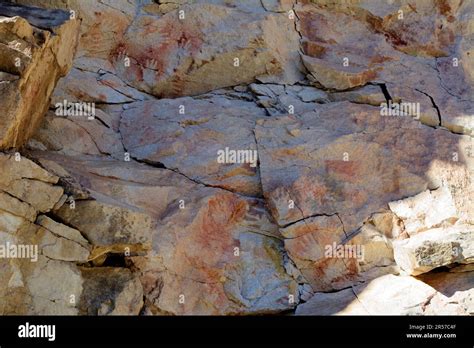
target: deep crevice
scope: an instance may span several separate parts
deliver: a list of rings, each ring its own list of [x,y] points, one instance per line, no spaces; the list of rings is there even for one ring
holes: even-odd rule
[[[438,126],[442,126],[442,120],[440,111],[433,98],[433,97],[426,93],[420,90],[415,88],[415,90],[423,94],[428,97],[429,97],[434,108],[436,109],[438,117]]]

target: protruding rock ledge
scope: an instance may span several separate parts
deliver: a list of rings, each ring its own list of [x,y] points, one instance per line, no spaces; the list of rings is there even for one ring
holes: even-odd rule
[[[79,22],[74,19],[69,19],[69,14],[65,11],[34,8],[5,3],[0,3],[0,71],[12,75],[18,76],[18,79],[4,78],[0,81],[0,93],[2,97],[0,101],[0,149],[19,147],[25,144],[36,129],[49,106],[50,97],[59,78],[66,75],[71,67],[78,40],[79,28]]]

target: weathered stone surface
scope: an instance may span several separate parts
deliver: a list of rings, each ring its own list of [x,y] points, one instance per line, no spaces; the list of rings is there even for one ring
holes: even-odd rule
[[[416,277],[438,291],[438,292],[431,300],[429,305],[425,311],[426,315],[473,315],[474,311],[474,273],[472,270],[466,271],[461,270],[462,265],[452,269],[448,272],[431,272]]]
[[[320,292],[315,294],[306,302],[298,306],[296,310],[296,315],[342,315],[346,314],[355,315],[368,315],[370,314],[357,299],[353,289],[349,288],[340,291],[328,293],[322,293]]]
[[[473,307],[473,275],[471,271],[467,276],[462,276],[458,273],[445,273],[429,273],[418,279],[412,277],[388,275],[373,280],[367,284],[362,284],[349,289],[345,289],[334,293],[317,293],[305,303],[297,307],[296,315],[418,315],[422,314],[431,315],[472,315]]]
[[[36,220],[36,224],[41,226],[56,235],[72,241],[77,243],[85,247],[88,247],[88,241],[83,237],[79,231],[57,222],[48,217],[44,215],[40,215]]]
[[[298,68],[298,35],[294,28],[294,21],[282,14],[245,12],[234,8],[206,3],[181,5],[179,11],[184,11],[185,19],[179,19],[178,10],[167,13],[159,18],[148,15],[138,16],[112,51],[109,58],[120,77],[138,89],[158,96],[165,97],[200,94],[217,88],[252,82],[258,77],[267,81],[293,83],[300,79]],[[123,58],[130,57],[130,67],[125,67]],[[238,66],[234,66],[235,58],[239,59]],[[276,30],[281,34],[275,37]]]
[[[143,305],[143,290],[139,280],[127,268],[120,268],[102,267],[100,268],[81,268],[81,274],[83,278],[83,291],[81,295],[79,307],[79,314],[86,315],[138,315]]]
[[[95,62],[90,59],[84,58],[74,61],[77,67],[72,69],[70,73],[64,78],[59,81],[52,100],[52,104],[61,103],[65,100],[73,102],[78,101],[117,104],[131,102],[137,100],[143,100],[148,97],[144,94],[130,87],[115,75],[110,73],[102,73],[103,70],[108,71],[114,71],[113,67],[107,62],[103,61],[99,61],[99,67],[94,67]],[[107,67],[100,67],[102,63]]]
[[[143,243],[149,241],[150,235],[153,225],[153,221],[148,215],[128,209],[112,205],[100,203],[92,200],[76,201],[75,210],[66,205],[56,212],[59,217],[85,234],[92,243],[99,246],[129,242],[133,244],[138,243]]]
[[[448,188],[443,187],[433,191],[425,191],[415,196],[399,201],[389,203],[389,207],[398,217],[402,219],[404,226],[406,232],[410,235],[435,227],[437,227],[444,223],[451,224],[458,220],[457,211],[451,193]]]
[[[68,262],[53,260],[44,257],[40,257],[37,264],[30,264],[31,274],[26,273],[25,279],[27,291],[32,297],[30,310],[24,314],[65,315],[73,315],[78,313],[75,303],[71,303],[71,295],[77,301],[81,295],[83,281],[80,273],[78,269],[75,265]]]
[[[470,189],[469,172],[466,167],[473,165],[467,149],[470,144],[470,137],[459,137],[442,130],[434,130],[420,124],[408,117],[383,117],[375,107],[344,102],[320,105],[316,112],[259,120],[255,131],[260,157],[263,190],[273,215],[279,225],[283,226],[309,216],[338,213],[348,233],[357,229],[370,214],[379,210],[398,197],[413,196],[429,187],[438,186],[444,180],[454,187]],[[459,152],[461,160],[453,161],[452,151]],[[294,208],[289,208],[290,199],[295,202]]]
[[[16,156],[10,155],[0,154],[0,169],[2,173],[0,177],[0,190],[1,190],[32,206],[37,210],[43,212],[49,211],[61,197],[63,193],[63,189],[58,186],[52,186],[58,181],[58,177],[51,174],[30,160],[21,156],[19,161],[15,161]]]
[[[326,254],[326,247],[332,247],[333,243],[339,245],[345,240],[346,236],[341,221],[336,215],[326,216],[312,217],[291,225],[280,230],[285,239],[285,248],[304,278],[311,286],[314,291],[326,291],[335,288],[341,288],[354,281],[358,271],[357,259],[346,258],[328,257]]]
[[[242,101],[233,101],[220,97],[212,97],[208,99],[198,100],[186,98],[140,102],[129,105],[122,115],[120,126],[124,146],[133,158],[154,163],[161,163],[167,168],[175,170],[196,181],[253,196],[261,196],[260,178],[257,166],[258,154],[253,131],[257,117],[265,116],[264,111],[253,103]],[[218,163],[219,151],[225,152],[226,148],[232,151],[249,151],[252,156],[241,156],[245,163]]]
[[[0,192],[0,210],[26,219],[33,222],[36,216],[36,212],[34,208],[28,204],[4,192]]]
[[[127,244],[151,244],[151,251],[143,256],[131,256],[133,267],[139,274],[143,286],[147,309],[150,313],[203,314],[269,313],[291,308],[298,302],[297,283],[285,272],[283,248],[277,226],[272,223],[261,200],[237,195],[226,191],[197,184],[170,170],[155,168],[146,165],[93,158],[77,160],[58,155],[42,154],[64,167],[81,185],[86,186],[96,201],[77,201],[75,210],[65,205],[57,212],[61,219],[83,232],[94,245]],[[180,295],[185,295],[185,304],[180,303]],[[184,201],[184,208],[180,209],[180,199]],[[289,301],[289,295],[293,295],[294,302]]]
[[[388,273],[392,273],[392,269],[388,267],[394,264],[394,259],[392,245],[392,241],[370,224],[365,224],[357,235],[350,240],[351,245],[359,245],[363,247],[362,253],[363,257],[358,261],[361,272],[371,271],[372,268],[376,267],[387,268]],[[366,277],[370,277],[370,275],[366,275]]]
[[[222,87],[253,82],[257,77],[269,82],[293,83],[301,79],[301,65],[298,50],[299,35],[295,29],[294,19],[289,19],[286,13],[266,12],[259,1],[240,3],[230,5],[225,1],[189,1],[168,5],[147,4],[137,1],[122,3],[92,3],[73,0],[67,2],[42,0],[33,2],[48,7],[59,7],[74,10],[83,21],[79,50],[77,68],[61,84],[57,95],[81,98],[110,103],[128,101],[137,98],[137,92],[125,85],[130,85],[139,90],[159,96],[166,97],[198,94]],[[111,72],[112,81],[108,82],[100,73]],[[91,89],[85,89],[82,80],[90,80]],[[239,59],[239,67],[234,67],[234,57]],[[20,3],[31,4],[31,0],[16,0]],[[184,18],[179,20],[179,11],[184,11]],[[129,63],[125,64],[124,58],[129,58]],[[138,99],[142,99],[145,95],[139,94]]]
[[[66,261],[72,261],[80,263],[86,263],[89,257],[89,250],[88,250],[79,244],[75,242],[65,238],[57,236],[45,229],[41,229],[37,232],[39,239],[40,237],[39,246],[43,255],[50,259]]]
[[[48,113],[41,123],[40,127],[28,144],[31,149],[55,151],[59,153],[73,156],[79,154],[101,155],[102,154],[123,158],[125,151],[121,142],[120,135],[109,128],[103,125],[101,117],[105,114],[103,112],[98,114],[94,119],[89,119],[84,116],[73,116],[69,117],[57,116],[52,112]]]
[[[423,110],[422,122],[432,125],[441,125],[456,132],[470,134],[474,127],[472,89],[472,68],[468,54],[472,49],[472,4],[468,2],[459,2],[442,5],[445,3],[411,3],[405,2],[400,6],[367,2],[363,5],[358,2],[342,6],[335,2],[317,1],[311,4],[299,5],[297,9],[300,31],[303,38],[303,61],[310,74],[309,78],[317,85],[336,90],[344,90],[364,85],[370,82],[380,82],[385,83],[392,98],[400,98],[413,102],[420,102]],[[439,110],[441,120],[437,120],[436,111],[433,106]],[[422,94],[433,100],[430,106],[430,100],[423,98]],[[331,23],[338,23],[337,27]]]
[[[256,95],[258,105],[265,108],[270,115],[295,114],[301,114],[315,109],[317,103],[324,103],[329,102],[327,93],[321,90],[308,86],[285,86],[274,84],[251,84],[249,87],[252,92]]]
[[[327,243],[346,244],[345,236],[355,232],[376,212],[387,208],[389,203],[399,197],[406,197],[447,182],[456,197],[453,204],[460,211],[469,211],[470,203],[465,202],[458,188],[464,187],[465,192],[471,192],[472,186],[467,168],[461,163],[452,160],[452,152],[462,150],[468,167],[473,166],[467,152],[470,141],[469,137],[462,138],[440,130],[434,130],[406,117],[383,117],[375,107],[344,102],[319,105],[316,112],[259,120],[255,131],[260,157],[260,167],[263,190],[273,216],[279,225],[283,227],[293,224],[304,228],[320,215],[339,215],[339,233],[331,232],[325,241],[317,226],[309,228],[312,233],[301,238],[291,239],[285,242],[288,252],[316,292],[341,288],[360,278],[356,275],[362,271],[361,265],[354,259],[329,259],[322,257],[322,250]],[[349,244],[364,245],[374,252],[369,263],[373,266],[388,266],[392,247],[382,233],[378,242],[369,238],[357,238]],[[399,234],[398,225],[392,225],[397,231],[386,231],[388,237]],[[363,270],[367,271],[370,267],[366,265]],[[378,248],[381,254],[376,257]]]
[[[474,260],[474,233],[472,225],[455,225],[444,228],[436,228],[414,235],[407,239],[394,242],[394,256],[397,263],[404,271],[412,275],[416,275],[427,272],[435,268],[456,263],[472,263]]]
[[[19,6],[2,2],[0,6],[0,71],[17,77],[13,78],[2,78],[0,82],[0,92],[2,96],[0,104],[0,149],[23,146],[36,129],[49,105],[49,98],[59,77],[65,75],[71,67],[77,41],[79,23],[75,20],[69,20],[68,12],[60,11],[49,11]]]
[[[160,315],[209,314],[268,314],[297,309],[295,314],[473,314],[472,295],[473,157],[473,122],[473,2],[402,2],[257,0],[231,2],[224,0],[128,1],[14,0],[18,3],[75,11],[49,11],[0,5],[0,9],[13,8],[23,17],[0,17],[0,83],[8,126],[16,127],[20,140],[4,147],[28,145],[0,156],[0,243],[38,245],[38,260],[0,257],[0,314]],[[16,96],[26,96],[15,89],[28,75],[34,82],[21,111],[34,110],[31,126],[41,125],[33,136],[28,124],[19,124]],[[56,102],[96,103],[94,117],[55,114]],[[419,115],[383,116],[381,105],[387,102],[419,104]],[[70,14],[81,21],[78,51],[71,72],[56,85],[50,112],[45,115],[55,81],[69,69],[75,39],[71,36],[79,21],[65,21]],[[219,163],[218,150],[257,151],[252,163]],[[33,58],[23,53],[20,67],[12,64],[16,53],[33,46]]]

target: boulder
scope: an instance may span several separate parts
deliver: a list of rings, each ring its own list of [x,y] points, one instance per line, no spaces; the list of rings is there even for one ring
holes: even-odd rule
[[[438,267],[450,265],[456,263],[472,263],[474,260],[474,253],[473,242],[474,234],[472,225],[464,225],[460,224],[443,228],[434,228],[418,234],[407,239],[394,242],[394,254],[395,260],[402,270],[412,275],[416,275],[427,272]]]
[[[474,278],[472,272],[465,274],[443,272],[441,273],[429,273],[418,279],[413,277],[405,276],[386,275],[371,281],[367,284],[363,284],[336,292],[328,293],[317,293],[306,302],[297,306],[296,315],[472,315],[473,308],[472,291]]]
[[[56,83],[61,76],[65,76],[71,67],[76,48],[79,30],[79,21],[70,19],[68,12],[57,10],[45,10],[1,2],[0,7],[0,92],[2,96],[0,103],[0,149],[5,149],[23,146],[39,125],[49,106],[50,98]]]

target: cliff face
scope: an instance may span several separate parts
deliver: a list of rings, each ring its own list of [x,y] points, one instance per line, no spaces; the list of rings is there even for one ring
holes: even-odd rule
[[[459,1],[313,1],[269,0],[135,1],[19,0],[0,5],[0,149],[0,248],[0,313],[5,314],[259,314],[291,312],[298,314],[474,314],[474,185],[474,98],[473,21],[474,3]]]

